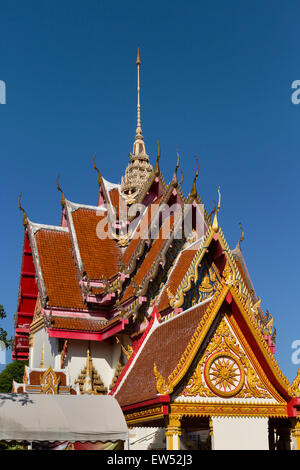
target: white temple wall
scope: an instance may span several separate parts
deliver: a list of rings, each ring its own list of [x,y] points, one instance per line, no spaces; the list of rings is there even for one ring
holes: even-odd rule
[[[212,417],[213,431],[213,437],[212,448],[215,450],[269,450],[268,433],[268,418],[229,417]]]
[[[166,448],[165,427],[135,427],[130,429],[129,430],[129,450],[158,450],[160,449],[165,450]],[[128,450],[128,443],[125,443],[126,450]]]
[[[113,378],[116,365],[120,356],[120,348],[118,344],[111,345],[103,342],[74,340],[69,340],[65,362],[65,367],[68,367],[72,384],[77,380],[79,374],[86,364],[87,352],[88,347],[90,347],[90,351],[94,367],[100,375],[105,387],[109,388]]]
[[[58,342],[56,338],[49,338],[48,334],[43,328],[33,334],[33,347],[29,351],[29,367],[34,368],[39,368],[41,361],[43,348],[44,346],[44,365],[47,369],[51,365],[54,369],[56,366],[55,359],[58,354]]]

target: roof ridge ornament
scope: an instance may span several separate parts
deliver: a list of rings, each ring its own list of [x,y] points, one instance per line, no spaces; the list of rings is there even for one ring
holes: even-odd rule
[[[64,207],[65,201],[65,197],[62,189],[59,184],[60,175],[59,173],[56,179],[56,186],[59,192],[61,192],[62,196],[61,199],[61,203],[62,207]]]
[[[154,173],[157,178],[160,174],[159,162],[160,156],[160,147],[159,140],[157,140],[158,150],[158,152],[155,166]]]
[[[177,173],[179,167],[179,163],[180,159],[178,151],[177,152],[177,161],[173,176],[172,183],[172,185],[175,189],[178,186]]]
[[[102,175],[100,171],[96,166],[95,164],[96,152],[95,153],[93,157],[93,167],[96,172],[97,170],[98,176],[98,182],[99,186],[101,185],[102,181]]]
[[[212,215],[216,212],[217,206],[215,199],[213,199],[214,205],[214,206],[213,210],[209,213],[208,218],[211,220]]]
[[[18,198],[18,206],[21,212],[22,210],[23,214],[23,223],[24,227],[27,227],[28,223],[28,218],[26,212],[22,206],[21,207],[21,202],[22,192],[21,192]]]
[[[198,157],[197,155],[195,156],[197,164],[197,168],[193,183],[192,188],[190,194],[193,199],[195,199],[197,196],[196,181],[198,177],[199,173],[199,166]]]
[[[242,226],[241,222],[239,222],[239,225],[242,233],[237,245],[238,248],[241,249],[240,246],[241,242],[243,242],[244,238],[244,230]]]
[[[218,222],[217,215],[220,209],[221,203],[221,196],[220,187],[218,187],[219,198],[218,205],[216,209],[212,226],[213,231],[216,233],[219,231],[219,226]]]

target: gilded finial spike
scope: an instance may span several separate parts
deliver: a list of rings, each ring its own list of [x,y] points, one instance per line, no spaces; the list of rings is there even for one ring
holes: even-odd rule
[[[60,191],[62,195],[61,200],[61,204],[64,208],[65,198],[63,191],[60,186],[59,183],[60,176],[59,173],[56,180],[56,184],[58,191]]]
[[[239,222],[239,225],[242,233],[240,238],[238,242],[238,246],[240,249],[240,243],[243,242],[244,238],[244,232],[241,222]]]
[[[215,212],[217,207],[216,201],[214,200],[213,200],[214,204],[214,206],[213,210],[209,213],[208,217],[210,220],[212,216]]]
[[[97,170],[98,176],[98,181],[99,187],[102,181],[102,177],[101,173],[97,167],[96,166],[95,164],[96,152],[93,157],[93,167],[96,172]]]
[[[179,161],[180,159],[178,151],[177,152],[177,161],[173,176],[172,183],[172,184],[174,188],[177,187],[178,183],[177,178],[177,173],[179,166]]]
[[[26,227],[28,223],[28,220],[26,212],[22,206],[21,207],[21,202],[22,192],[21,192],[18,198],[18,206],[21,212],[22,210],[23,214],[23,223],[24,227]]]
[[[137,51],[136,65],[141,65],[141,59],[140,58],[139,47]]]
[[[193,183],[192,189],[190,194],[193,199],[195,199],[197,196],[196,181],[198,177],[199,173],[199,167],[198,156],[196,155],[197,168]]]
[[[220,187],[218,188],[219,198],[218,205],[215,212],[212,228],[216,234],[218,232],[219,228],[218,222],[217,215],[220,209],[221,203],[221,196]]]
[[[183,171],[181,168],[181,179],[178,184],[181,185],[183,183],[184,177]]]
[[[157,141],[158,147],[158,151],[157,158],[154,171],[155,176],[158,177],[160,173],[159,163],[160,155],[160,146],[159,141]]]

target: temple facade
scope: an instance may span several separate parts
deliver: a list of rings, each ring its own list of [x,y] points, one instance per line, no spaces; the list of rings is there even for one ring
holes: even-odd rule
[[[230,249],[217,219],[221,208],[221,193],[218,189],[218,203],[209,214],[197,192],[198,164],[189,195],[184,195],[178,173],[180,164],[178,155],[172,180],[167,185],[160,170],[160,146],[154,168],[147,153],[141,126],[140,87],[141,56],[137,55],[137,128],[127,168],[119,183],[111,183],[102,176],[94,155],[93,164],[98,180],[98,195],[94,206],[71,202],[65,195],[57,178],[57,188],[61,195],[61,222],[58,227],[31,222],[19,199],[19,208],[23,212],[24,240],[15,328],[14,360],[28,360],[23,384],[14,384],[14,391],[20,393],[72,393],[111,394],[119,401],[130,429],[130,449],[300,449],[300,372],[292,384],[284,376],[275,359],[275,332],[272,316],[261,309],[261,300],[254,289],[242,251],[243,233],[235,248]]]

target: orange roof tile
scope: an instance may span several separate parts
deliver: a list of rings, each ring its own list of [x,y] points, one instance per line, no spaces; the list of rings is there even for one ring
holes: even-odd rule
[[[134,278],[134,282],[139,286],[140,286],[145,277],[155,262],[157,257],[159,254],[167,239],[163,238],[166,229],[169,225],[171,231],[177,218],[179,214],[177,213],[171,215],[169,219],[165,220],[160,229],[157,237],[153,242],[153,243],[145,257]],[[127,300],[134,295],[134,289],[131,282],[126,290],[122,299],[122,303]]]
[[[64,232],[52,230],[41,229],[36,233],[35,237],[42,274],[46,289],[47,295],[49,299],[48,304],[53,307],[83,309],[87,308],[83,301],[82,295],[78,280],[75,264],[72,255],[72,247],[68,232]]]
[[[156,383],[154,372],[154,364],[155,362],[159,371],[166,381],[169,375],[173,372],[209,305],[209,301],[192,309],[164,323],[157,327],[149,337],[145,339],[146,343],[141,351],[123,383],[115,396],[121,406],[129,405],[135,403],[154,398],[157,396]]]
[[[139,226],[142,230],[137,229],[136,237],[132,239],[127,248],[124,254],[122,259],[123,263],[128,264],[133,256],[138,246],[138,245],[142,238],[145,230],[147,230],[150,223],[159,208],[159,205],[162,199],[162,195],[154,201],[147,209],[139,222]]]
[[[107,322],[106,320],[98,320],[87,318],[76,318],[68,317],[52,316],[52,323],[51,327],[57,329],[77,330],[86,331],[91,331],[95,332],[100,331]]]
[[[80,208],[73,212],[72,211],[72,216],[80,254],[83,265],[83,268],[89,278],[95,280],[100,280],[103,275],[106,279],[110,279],[113,277],[119,272],[118,259],[122,253],[120,248],[114,239],[107,237],[103,239],[100,239],[97,234],[97,226],[106,216],[100,216],[97,211],[93,210]]]
[[[122,211],[126,213],[127,207],[125,200],[124,200],[120,194],[118,189],[116,188],[113,189],[109,191],[109,195],[111,203],[112,204],[116,211],[116,216],[118,219],[120,215],[120,211]]]
[[[179,257],[171,273],[169,278],[164,287],[162,293],[158,302],[157,307],[158,311],[160,312],[170,307],[169,300],[167,292],[167,288],[169,288],[172,294],[175,294],[183,278],[191,264],[192,261],[198,250],[196,249],[188,249],[180,253]]]

